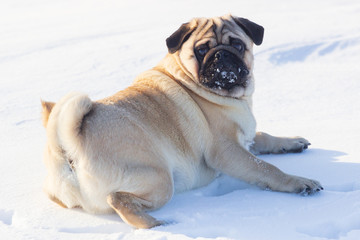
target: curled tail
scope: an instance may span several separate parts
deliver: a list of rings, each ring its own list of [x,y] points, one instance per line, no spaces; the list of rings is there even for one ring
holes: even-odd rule
[[[43,124],[47,130],[47,135],[49,143],[61,146],[62,150],[68,152],[66,153],[74,156],[81,146],[82,139],[80,134],[84,116],[90,112],[92,108],[92,102],[87,95],[79,93],[70,93],[61,99],[58,103],[46,102],[42,101],[42,105],[43,111],[42,110]]]
[[[81,133],[81,129],[85,115],[91,111],[92,107],[92,102],[87,95],[76,93],[71,93],[62,98],[59,102],[55,103],[42,101],[42,118],[47,134],[47,146],[45,149],[44,161],[49,173],[45,185],[45,190],[51,199],[60,204],[69,207],[80,205],[79,198],[79,190],[77,178],[72,168],[73,161],[77,160],[78,152],[82,151],[83,139]]]

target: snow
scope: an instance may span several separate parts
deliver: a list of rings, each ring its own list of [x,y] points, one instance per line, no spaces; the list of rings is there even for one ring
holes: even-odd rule
[[[296,239],[337,239],[350,240],[360,239],[360,152],[359,148],[360,130],[360,66],[360,2],[356,0],[309,1],[259,1],[196,1],[185,0],[167,1],[111,0],[107,1],[33,0],[2,0],[0,10],[0,177],[0,239],[151,239],[155,240],[176,239]],[[168,225],[148,230],[136,230],[123,223],[116,214],[102,215],[91,215],[79,209],[64,209],[51,202],[41,190],[46,173],[42,160],[42,153],[45,141],[45,132],[40,121],[40,99],[56,101],[70,91],[86,92],[93,99],[102,98],[128,86],[137,74],[154,66],[166,53],[165,39],[183,23],[196,16],[217,16],[229,13],[248,18],[265,27],[265,37],[262,46],[254,46],[256,87],[254,98],[254,111],[258,124],[258,129],[274,135],[286,136],[299,135],[308,139],[312,145],[302,154],[266,155],[261,157],[288,173],[319,180],[325,188],[321,193],[306,197],[299,195],[265,191],[226,176],[221,176],[207,187],[176,195],[165,207],[152,213],[154,217],[168,221]]]
[[[228,80],[229,83],[234,83],[237,78],[236,74],[233,72],[222,71],[221,73],[221,77],[224,79]]]

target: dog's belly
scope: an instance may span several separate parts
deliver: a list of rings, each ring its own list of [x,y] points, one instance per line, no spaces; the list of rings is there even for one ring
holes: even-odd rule
[[[215,179],[217,172],[213,169],[209,168],[204,164],[200,163],[200,164],[196,166],[192,164],[188,160],[184,160],[185,162],[181,164],[177,164],[172,171],[172,175],[174,184],[174,193],[178,193],[197,188],[207,185]]]

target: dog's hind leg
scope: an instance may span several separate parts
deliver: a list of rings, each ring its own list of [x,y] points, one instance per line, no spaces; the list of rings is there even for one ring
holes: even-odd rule
[[[124,192],[120,190],[116,192],[110,193],[107,197],[107,202],[126,223],[137,228],[143,228],[147,229],[164,224],[166,222],[159,221],[145,212],[160,208],[170,200],[173,194],[173,182],[171,177],[166,171],[153,168],[146,168],[146,167],[141,170],[137,169],[136,174],[130,176],[133,186],[138,186],[137,188],[133,188],[133,191],[129,192]],[[131,170],[127,171],[131,173]]]
[[[64,208],[68,208],[64,203],[55,196],[51,195],[49,195],[50,200],[51,200],[60,206]]]
[[[130,193],[120,192],[115,192],[108,195],[107,200],[109,204],[124,221],[129,224],[137,228],[144,228],[146,229],[161,225],[163,223],[157,220],[145,212],[146,210],[150,210],[153,208],[153,204],[151,202],[136,196]]]

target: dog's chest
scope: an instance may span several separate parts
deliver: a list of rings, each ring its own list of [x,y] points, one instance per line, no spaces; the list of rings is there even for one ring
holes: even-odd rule
[[[230,111],[228,111],[228,118],[233,121],[236,129],[236,136],[237,140],[241,146],[245,147],[248,150],[251,144],[253,144],[253,140],[256,134],[256,121],[252,112],[250,105],[246,102],[240,102],[242,103],[238,105]]]

